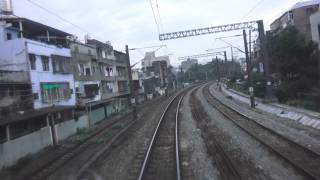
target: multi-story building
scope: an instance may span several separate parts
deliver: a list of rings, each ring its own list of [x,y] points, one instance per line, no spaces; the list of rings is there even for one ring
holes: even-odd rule
[[[56,144],[61,140],[76,132],[75,122],[73,116],[75,101],[75,95],[74,80],[72,72],[71,55],[68,45],[68,40],[71,35],[62,31],[28,19],[15,16],[8,11],[4,11],[7,13],[0,13],[0,85],[1,89],[0,106],[0,168],[4,166],[10,165],[20,158],[30,153],[36,152],[49,145]]]
[[[75,80],[75,91],[76,95],[77,105],[82,106],[89,102],[101,100],[101,92],[99,88],[102,76],[99,70],[97,53],[95,47],[95,46],[78,42],[72,42],[70,45],[73,63],[73,72]]]
[[[196,59],[192,59],[188,58],[186,61],[182,61],[181,63],[181,67],[184,72],[187,72],[193,65],[198,64],[198,60]]]
[[[158,61],[166,61],[168,67],[169,65],[170,67],[170,61],[169,56],[161,56],[157,57],[156,58],[155,53],[154,51],[152,52],[146,52],[145,57],[141,60],[142,70],[145,71],[148,67],[152,67],[153,62]]]
[[[310,20],[310,18],[314,13],[318,12],[319,8],[320,0],[311,0],[309,1],[299,2],[297,3],[291,8],[271,24],[271,31],[275,34],[279,33],[280,32],[285,28],[289,26],[295,26],[305,37],[307,41],[311,41],[312,39],[312,35],[311,28],[313,21]]]
[[[110,43],[104,43],[97,40],[91,39],[87,39],[87,45],[91,45],[95,48],[97,56],[97,67],[95,71],[96,73],[97,80],[100,81],[99,88],[99,94],[100,103],[106,102],[110,102],[115,112],[126,109],[128,104],[128,100],[130,91],[129,90],[129,86],[128,69],[126,59],[126,54],[122,52],[114,50]],[[95,104],[99,103],[99,102],[95,102]]]

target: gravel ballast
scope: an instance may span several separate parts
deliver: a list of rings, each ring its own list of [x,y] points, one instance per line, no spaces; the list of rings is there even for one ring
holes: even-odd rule
[[[202,91],[201,87],[197,92],[197,97],[201,102],[206,112],[211,118],[211,122],[212,130],[216,131],[219,135],[219,139],[221,139],[222,145],[227,152],[229,152],[232,158],[235,159],[239,166],[240,170],[244,172],[251,168],[252,172],[246,172],[251,174],[254,179],[273,179],[277,180],[288,179],[293,180],[304,179],[300,175],[296,173],[294,169],[287,163],[273,154],[272,152],[259,142],[254,139],[240,129],[229,120],[225,118],[222,114],[215,109],[208,103],[204,97]],[[247,167],[243,166],[247,164]]]

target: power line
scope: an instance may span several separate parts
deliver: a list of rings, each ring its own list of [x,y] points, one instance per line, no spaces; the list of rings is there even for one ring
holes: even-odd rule
[[[31,0],[27,0],[28,2],[41,9],[52,15],[65,22],[75,27],[85,33],[90,35],[95,36],[87,30],[72,22],[64,18],[52,11],[46,8],[35,2]]]
[[[149,0],[149,1],[152,11],[155,23],[156,23],[158,34],[160,34],[160,30],[159,25],[157,21],[153,7],[152,2],[151,0]]]
[[[240,20],[241,21],[254,11],[264,0],[260,0],[257,4],[254,4],[256,5],[252,7]]]
[[[164,31],[163,26],[163,25],[160,13],[158,2],[158,0],[156,0],[156,5],[159,18],[160,28],[161,31]]]

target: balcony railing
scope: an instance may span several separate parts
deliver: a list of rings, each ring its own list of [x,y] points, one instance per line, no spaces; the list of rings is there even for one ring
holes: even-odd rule
[[[30,81],[29,75],[27,71],[12,71],[0,70],[0,82],[4,82],[23,83],[29,83]]]

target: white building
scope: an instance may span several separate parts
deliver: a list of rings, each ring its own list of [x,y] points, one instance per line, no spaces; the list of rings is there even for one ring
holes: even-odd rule
[[[32,85],[32,96],[34,96],[34,109],[39,109],[53,106],[75,106],[74,81],[71,64],[71,56],[70,49],[67,48],[66,39],[70,34],[61,31],[33,21],[23,18],[8,16],[2,16],[0,19],[0,69],[21,70],[29,72],[29,79]]]

